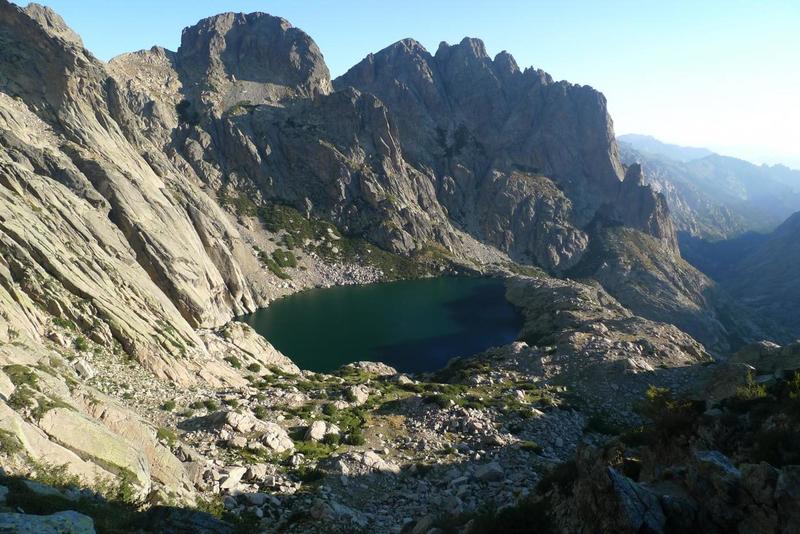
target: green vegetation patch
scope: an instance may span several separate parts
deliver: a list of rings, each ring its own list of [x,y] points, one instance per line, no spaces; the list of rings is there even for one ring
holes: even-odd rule
[[[9,378],[12,383],[16,386],[26,385],[36,389],[38,382],[38,378],[35,372],[29,366],[14,364],[3,367],[3,371]]]
[[[23,447],[18,437],[14,434],[4,429],[0,429],[0,453],[10,456],[22,451]]]

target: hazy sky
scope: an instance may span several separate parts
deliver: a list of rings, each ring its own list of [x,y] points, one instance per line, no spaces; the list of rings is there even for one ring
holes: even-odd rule
[[[497,0],[493,1],[417,0],[388,1],[326,0],[42,0],[61,14],[83,38],[87,47],[100,59],[157,44],[173,50],[179,46],[181,29],[203,17],[223,11],[263,11],[284,17],[311,35],[319,45],[335,78],[370,52],[378,50],[404,37],[414,37],[434,53],[441,40],[454,44],[466,36],[483,38],[490,55],[508,49],[521,65],[545,69],[556,78],[594,86],[606,95],[617,133],[646,133],[672,143],[709,147],[720,152],[759,162],[782,162],[800,169],[800,0],[770,1],[563,1]]]

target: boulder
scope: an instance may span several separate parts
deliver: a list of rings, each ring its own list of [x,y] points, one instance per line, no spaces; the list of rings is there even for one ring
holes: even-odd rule
[[[362,405],[368,401],[369,395],[369,388],[364,385],[354,385],[348,387],[345,393],[347,400],[358,406]]]
[[[0,532],[5,532],[21,534],[94,534],[95,530],[92,518],[74,511],[63,511],[48,515],[36,515],[17,513],[0,513]]]
[[[263,423],[263,427],[258,430],[264,433],[263,434],[260,441],[270,449],[279,453],[294,450],[294,444],[285,429],[274,423],[269,422]]]
[[[55,441],[68,449],[118,475],[131,473],[134,478],[132,482],[138,486],[143,493],[148,493],[152,483],[148,461],[143,452],[99,423],[73,410],[65,408],[56,408],[47,412],[40,421],[39,427]]]
[[[96,374],[95,370],[88,361],[84,358],[80,358],[74,361],[73,366],[75,370],[82,379],[87,380],[93,378]]]
[[[242,433],[246,433],[263,430],[266,424],[252,415],[245,413],[239,413],[234,411],[224,410],[209,415],[206,419],[213,426],[219,428],[226,428],[232,431]]]
[[[223,471],[220,484],[220,489],[229,491],[237,487],[247,471],[247,467],[234,466],[236,467],[229,467]]]
[[[39,462],[48,464],[65,465],[69,474],[79,477],[90,482],[110,479],[113,475],[104,468],[95,463],[89,458],[85,459],[68,448],[50,440],[47,434],[37,427],[23,420],[20,416],[4,403],[0,403],[0,429],[9,432],[19,440],[27,455]]]
[[[108,397],[104,397],[100,403],[94,402],[90,399],[80,397],[85,411],[113,432],[123,438],[135,447],[143,452],[147,460],[151,477],[156,481],[164,485],[169,491],[184,494],[193,487],[184,467],[180,460],[169,449],[157,441],[153,428],[140,419],[135,413],[119,405]],[[185,453],[189,449],[187,445],[181,449]]]
[[[486,482],[495,482],[503,480],[505,476],[505,473],[502,467],[496,462],[489,462],[491,463],[479,465],[475,470],[475,477],[479,480]]]
[[[397,370],[390,366],[381,362],[363,361],[357,361],[343,366],[343,369],[349,369],[366,373],[378,376],[393,376],[397,374]]]
[[[321,441],[328,435],[334,435],[338,436],[340,432],[339,428],[335,425],[321,421],[314,421],[308,428],[305,435],[305,440],[317,441]]]
[[[620,516],[620,521],[624,528],[624,532],[638,532],[659,533],[665,531],[666,519],[657,494],[647,489],[609,467],[607,471]]]
[[[330,458],[320,462],[320,468],[324,471],[334,474],[349,476],[358,476],[373,473],[400,474],[400,467],[393,462],[385,460],[373,451],[366,451],[362,452],[350,451],[339,456]]]

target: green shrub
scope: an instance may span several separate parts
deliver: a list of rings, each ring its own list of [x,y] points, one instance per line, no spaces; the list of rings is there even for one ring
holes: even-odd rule
[[[335,416],[338,412],[339,411],[337,407],[332,403],[327,403],[323,405],[322,409],[322,413],[327,416],[331,417]]]
[[[213,399],[209,399],[202,401],[202,405],[206,410],[211,411],[217,410],[219,407],[219,405],[217,401]]]
[[[456,401],[452,396],[444,394],[436,393],[438,394],[428,394],[422,397],[423,402],[427,404],[436,404],[439,408],[444,409],[450,407]]]
[[[553,489],[558,489],[562,494],[571,495],[575,481],[578,477],[578,472],[577,465],[574,460],[570,460],[558,465],[543,476],[537,486],[537,492],[543,494]]]
[[[686,435],[692,431],[703,408],[702,403],[681,399],[676,399],[668,388],[661,388],[654,386],[649,386],[644,400],[636,407],[638,412],[652,421],[657,432],[667,437],[678,435]]]
[[[291,279],[291,276],[282,270],[275,260],[268,256],[264,253],[259,253],[259,257],[263,265],[267,267],[267,269],[280,279],[287,280]]]
[[[81,481],[79,477],[70,473],[66,464],[60,465],[45,463],[39,463],[35,461],[30,461],[33,468],[31,478],[36,481],[49,486],[58,487],[81,487]]]
[[[265,419],[268,415],[268,410],[263,406],[259,405],[255,407],[253,411],[255,416],[259,419]]]
[[[27,366],[15,364],[3,367],[4,372],[15,386],[27,385],[33,388],[37,388],[38,378],[35,372]]]
[[[357,446],[363,446],[366,442],[365,437],[360,429],[355,429],[348,433],[346,437],[345,441],[348,445]]]
[[[19,452],[23,449],[22,444],[17,436],[6,430],[0,428],[0,453],[10,456]]]
[[[225,405],[233,408],[237,408],[239,406],[239,402],[237,399],[233,398],[231,399],[224,399],[223,402]]]
[[[286,251],[279,249],[272,252],[272,258],[275,262],[280,268],[293,268],[297,267],[297,261],[295,255],[290,251]]]
[[[234,356],[228,356],[223,359],[227,362],[234,368],[237,369],[241,369],[242,365],[240,360]]]
[[[175,409],[176,407],[176,402],[171,399],[166,401],[160,405],[160,409],[164,411],[171,411]]]
[[[261,365],[255,362],[248,365],[247,368],[250,372],[257,373],[261,371]]]
[[[800,464],[800,449],[797,447],[800,442],[800,432],[787,428],[771,428],[767,429],[762,429],[755,434],[754,439],[754,445],[753,458],[755,462],[765,461],[775,467],[781,468],[786,465],[791,465]]]
[[[310,460],[323,458],[328,456],[337,448],[335,445],[311,441],[300,441],[295,443],[295,449],[297,453],[303,454],[306,458]]]
[[[229,196],[223,192],[218,195],[219,203],[224,206],[232,206],[234,209],[237,215],[242,215],[251,217],[256,215],[257,211],[257,207],[253,201],[245,194],[240,192],[235,195],[237,196]]]
[[[225,508],[222,499],[222,495],[213,495],[208,498],[198,498],[196,501],[196,510],[209,514],[217,518],[222,518],[225,512]]]
[[[537,454],[541,454],[543,452],[543,448],[539,444],[534,441],[522,441],[520,444],[520,449],[525,451],[530,452]]]
[[[585,426],[584,431],[608,435],[616,435],[622,432],[620,426],[610,421],[606,418],[599,414],[595,414],[590,417]]]
[[[169,428],[165,427],[159,427],[157,430],[157,439],[164,441],[171,447],[175,446],[178,440],[178,437],[175,431]]]
[[[551,506],[548,499],[527,498],[516,504],[508,507],[498,508],[492,504],[484,507],[471,518],[469,534],[502,534],[518,532],[533,532],[537,534],[548,534],[558,532],[554,525],[550,515]],[[446,514],[436,525],[443,527],[453,523],[454,519]],[[462,517],[462,521],[467,519]]]
[[[32,412],[32,416],[37,420],[39,420],[49,411],[56,408],[65,408],[71,410],[76,410],[73,406],[56,397],[56,398],[51,399],[44,397],[39,397],[37,400],[37,404]]]
[[[323,438],[322,442],[327,445],[337,446],[340,444],[341,440],[340,436],[336,434],[326,434]]]
[[[786,407],[789,414],[796,418],[800,419],[800,371],[795,371],[792,376],[787,379],[785,386]]]
[[[749,374],[745,384],[737,388],[735,396],[736,400],[741,401],[748,401],[765,398],[767,394],[766,386],[755,383],[752,374]]]
[[[7,404],[15,410],[20,410],[26,408],[35,406],[34,390],[27,385],[24,384],[17,387],[9,398]]]
[[[77,330],[77,326],[72,320],[64,319],[56,316],[53,320],[53,324],[62,328],[73,330]]]
[[[84,352],[89,350],[89,344],[87,340],[84,336],[79,336],[75,338],[73,343],[74,347],[77,351]]]

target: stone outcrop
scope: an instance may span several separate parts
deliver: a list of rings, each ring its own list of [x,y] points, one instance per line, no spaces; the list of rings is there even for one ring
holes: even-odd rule
[[[95,534],[94,521],[89,516],[73,511],[64,511],[48,515],[33,515],[18,513],[0,513],[0,530],[8,532],[50,534],[70,533],[75,534]]]

